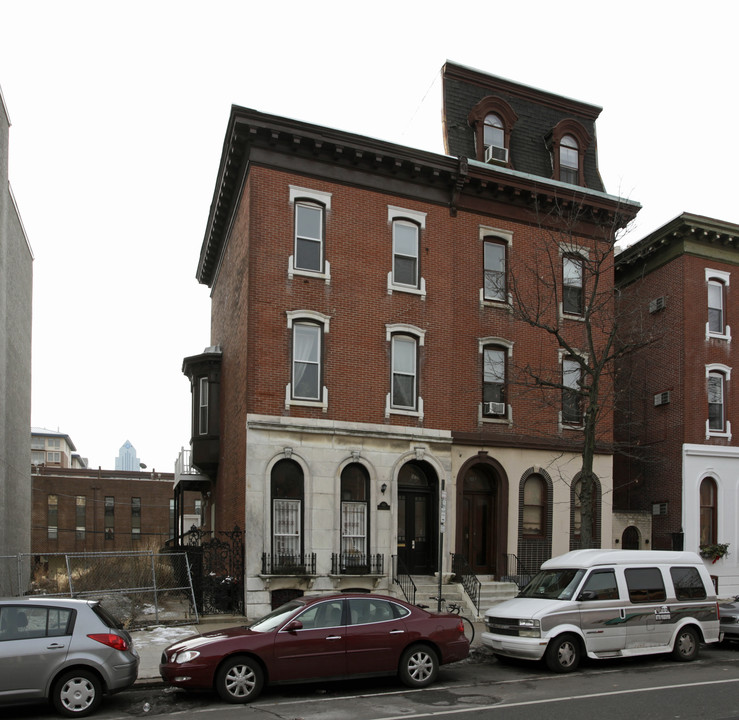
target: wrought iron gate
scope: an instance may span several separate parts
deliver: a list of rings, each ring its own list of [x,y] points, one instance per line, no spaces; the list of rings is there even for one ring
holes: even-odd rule
[[[236,527],[231,531],[210,532],[192,528],[183,538],[183,548],[187,552],[191,567],[195,599],[199,614],[244,614],[244,544],[243,531]]]

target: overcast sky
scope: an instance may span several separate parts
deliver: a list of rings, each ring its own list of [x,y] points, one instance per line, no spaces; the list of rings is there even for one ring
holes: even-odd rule
[[[607,191],[643,204],[631,237],[635,241],[684,211],[739,223],[738,193],[736,4],[728,1],[521,2],[406,0],[372,2],[132,1],[0,0],[0,84],[11,119],[10,180],[34,254],[33,381],[32,425],[66,432],[92,467],[112,468],[120,446],[129,439],[147,467],[171,472],[180,448],[190,441],[190,395],[181,360],[209,346],[209,290],[194,279],[230,108],[234,104],[442,153],[440,71],[445,59],[604,108],[597,124],[600,169]]]

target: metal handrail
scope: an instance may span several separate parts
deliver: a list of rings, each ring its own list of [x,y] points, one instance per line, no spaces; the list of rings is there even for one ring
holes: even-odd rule
[[[403,593],[406,601],[415,605],[417,588],[404,563],[398,555],[392,556],[393,562],[393,582],[399,585]]]
[[[452,571],[455,576],[459,578],[464,589],[471,601],[477,614],[479,613],[481,582],[472,570],[467,560],[462,554],[452,553]]]

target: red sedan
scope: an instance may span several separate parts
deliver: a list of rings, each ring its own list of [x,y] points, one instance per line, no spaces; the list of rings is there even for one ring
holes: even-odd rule
[[[450,614],[435,614],[394,598],[371,594],[343,594],[296,599],[280,607],[248,627],[235,627],[191,637],[170,646],[163,651],[159,673],[166,683],[188,689],[215,689],[223,700],[232,703],[246,703],[257,697],[265,683],[273,684],[397,674],[406,685],[415,688],[425,687],[435,681],[440,665],[462,660],[469,655],[469,642],[465,636],[461,617]]]

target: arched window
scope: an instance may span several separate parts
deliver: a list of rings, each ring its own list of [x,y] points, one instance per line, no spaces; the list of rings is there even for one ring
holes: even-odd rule
[[[351,463],[344,468],[341,474],[341,542],[342,566],[347,567],[366,565],[369,540],[369,476],[364,466],[359,463]]]
[[[585,185],[584,158],[592,139],[583,125],[572,118],[565,118],[554,127],[546,140],[552,155],[553,178],[563,182],[578,185]]]
[[[484,162],[509,166],[509,152],[512,130],[518,118],[516,114],[508,103],[501,98],[493,96],[486,96],[471,111],[468,116],[469,126],[474,129],[475,138],[476,160]]]
[[[578,184],[579,180],[579,146],[577,140],[571,135],[567,134],[562,137],[559,148],[560,174],[559,178],[561,181],[573,184]]]
[[[717,544],[717,488],[715,480],[709,477],[704,479],[701,483],[700,488],[700,545]]]
[[[284,459],[276,463],[271,472],[272,537],[273,566],[286,565],[300,565],[299,559],[302,553],[303,541],[302,527],[303,523],[304,480],[302,468],[293,460]]]
[[[485,148],[485,160],[504,163],[507,161],[507,151],[505,141],[505,130],[503,122],[499,115],[490,112],[485,118],[483,130],[483,141]]]
[[[525,481],[523,491],[523,514],[522,535],[528,537],[543,537],[546,533],[546,486],[543,478],[538,475],[531,475]]]

